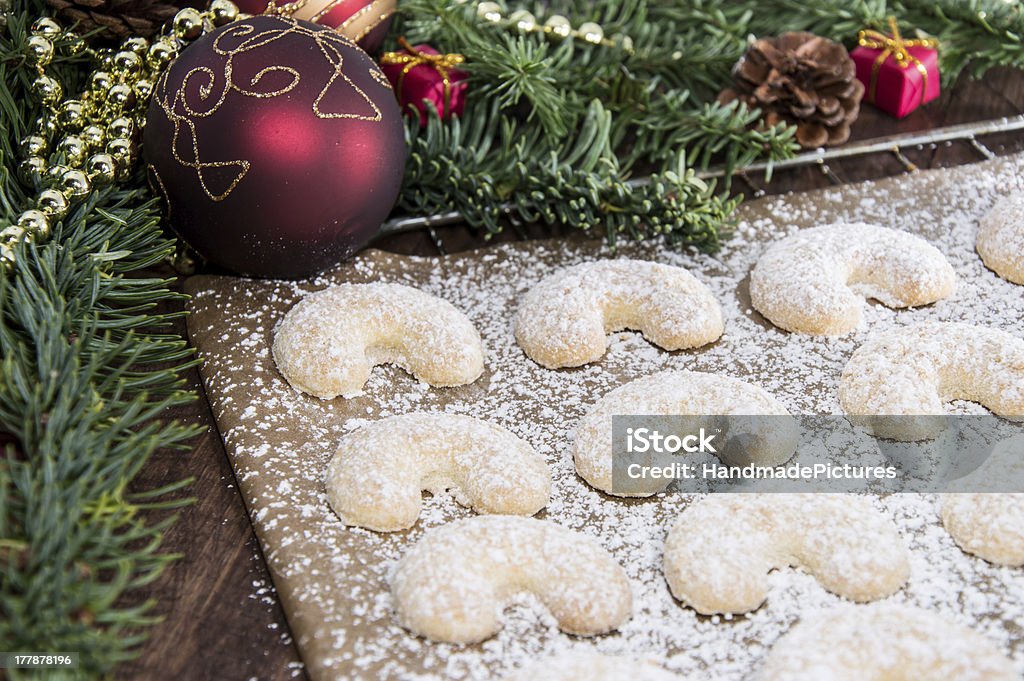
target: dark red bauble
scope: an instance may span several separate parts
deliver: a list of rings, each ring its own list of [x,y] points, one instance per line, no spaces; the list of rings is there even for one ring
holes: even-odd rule
[[[356,43],[370,54],[376,53],[385,38],[396,10],[397,0],[276,0],[275,7],[279,9],[287,5],[292,5],[291,16],[297,19],[310,21],[333,28]],[[236,0],[236,5],[245,13],[256,15],[265,13],[269,5],[269,0]]]
[[[256,16],[229,24],[192,43],[172,64],[158,82],[146,118],[143,152],[155,184],[168,200],[170,224],[186,243],[212,262],[244,275],[296,278],[314,274],[352,255],[373,237],[397,200],[406,153],[402,117],[389,83],[372,59],[347,39],[328,28],[304,21],[272,16]]]

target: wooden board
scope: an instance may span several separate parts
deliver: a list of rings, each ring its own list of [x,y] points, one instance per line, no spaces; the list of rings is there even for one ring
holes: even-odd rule
[[[443,258],[408,258],[371,250],[319,280],[300,284],[201,276],[188,281],[187,288],[195,297],[189,331],[206,364],[202,373],[210,401],[304,660],[313,679],[373,677],[381,674],[475,676],[480,672],[501,673],[530,654],[571,644],[534,616],[530,604],[495,642],[476,650],[452,650],[416,641],[391,623],[385,569],[424,528],[467,513],[451,504],[436,499],[416,530],[387,537],[342,527],[324,503],[320,476],[339,436],[366,420],[415,409],[445,409],[489,418],[518,431],[546,455],[556,472],[556,500],[546,512],[549,518],[590,531],[606,542],[613,541],[599,530],[616,520],[640,520],[656,526],[678,510],[678,500],[624,504],[602,500],[574,476],[566,457],[571,422],[603,391],[644,373],[671,366],[729,373],[769,386],[792,410],[835,411],[835,380],[846,357],[869,331],[918,319],[972,319],[991,306],[993,324],[1022,335],[1022,308],[1013,307],[1015,288],[984,270],[972,250],[973,223],[997,198],[1014,188],[1023,161],[1015,158],[744,205],[739,235],[716,257],[674,252],[652,245],[630,248],[630,255],[685,265],[711,285],[726,309],[727,336],[710,349],[687,353],[662,353],[631,334],[618,335],[607,358],[593,367],[572,372],[547,372],[526,360],[511,341],[507,322],[516,300],[531,282],[565,264],[612,255],[595,243],[530,242]],[[397,281],[416,285],[451,300],[483,328],[489,368],[479,383],[455,390],[430,391],[392,367],[377,370],[362,398],[324,402],[293,393],[276,372],[268,351],[274,325],[301,295],[334,281]],[[749,309],[745,276],[763,244],[792,228],[842,219],[868,220],[922,233],[945,251],[967,284],[954,299],[918,312],[895,312],[872,305],[862,331],[837,341],[807,341],[777,331]],[[642,645],[648,628],[602,639],[596,645],[610,651],[658,652],[676,668],[715,674],[715,663],[731,660],[727,644],[705,658],[689,654],[684,645]],[[831,597],[798,580],[784,585],[785,595],[773,596],[776,609],[791,608],[757,635],[767,643],[792,622],[795,604],[826,605]],[[662,610],[709,641],[730,628],[671,611],[655,569],[639,564],[640,588],[655,594],[648,610]],[[986,567],[936,538],[933,522],[926,549],[940,548],[950,567],[987,580]],[[906,599],[944,609],[955,605],[935,599],[934,555],[920,564],[931,581],[908,589]],[[635,552],[660,542],[660,531],[649,537],[617,537],[613,551],[626,563]],[[1020,656],[1020,635],[995,620],[994,628]],[[955,595],[958,584],[939,584]]]

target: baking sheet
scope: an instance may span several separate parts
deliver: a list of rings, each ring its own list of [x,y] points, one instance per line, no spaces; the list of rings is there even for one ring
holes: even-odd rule
[[[988,272],[972,249],[976,222],[999,197],[1017,189],[1024,158],[1012,157],[948,170],[928,171],[871,183],[748,202],[741,207],[738,231],[719,254],[706,255],[649,243],[609,250],[596,241],[522,242],[439,258],[414,258],[370,250],[316,280],[294,283],[198,275],[185,282],[192,299],[188,331],[202,358],[205,387],[285,611],[312,679],[496,678],[541,655],[583,647],[648,657],[693,678],[730,680],[750,678],[775,639],[805,612],[840,602],[797,569],[776,571],[769,600],[756,613],[731,619],[701,617],[672,600],[660,572],[661,546],[670,522],[687,503],[679,495],[629,502],[601,496],[575,476],[570,453],[573,424],[601,394],[634,378],[668,368],[718,372],[762,385],[794,412],[838,413],[838,376],[849,355],[871,332],[926,319],[983,323],[1024,337],[1024,290]],[[477,646],[459,647],[417,639],[393,624],[387,571],[423,530],[471,513],[447,497],[427,499],[418,525],[407,532],[383,535],[342,526],[326,504],[321,475],[341,435],[381,417],[414,411],[447,411],[487,418],[525,438],[547,458],[555,476],[552,503],[539,515],[594,536],[622,562],[633,583],[635,616],[620,632],[589,640],[563,635],[532,596],[518,596],[506,612],[506,628],[493,639]],[[395,367],[377,367],[361,397],[323,401],[293,392],[275,369],[269,350],[275,325],[302,295],[335,282],[403,282],[443,297],[468,314],[482,332],[487,370],[474,385],[432,390]],[[905,229],[923,235],[946,254],[960,278],[953,298],[916,311],[896,311],[870,303],[860,330],[841,338],[797,337],[774,328],[749,307],[748,271],[767,243],[795,229],[830,222],[859,220]],[[716,344],[695,351],[663,352],[629,331],[613,335],[606,358],[588,367],[550,372],[528,361],[512,339],[511,320],[517,301],[532,284],[561,266],[592,259],[627,256],[685,266],[710,287],[723,306],[727,332]],[[892,598],[937,610],[988,635],[1024,669],[1024,570],[994,567],[960,552],[939,525],[934,497],[895,494],[876,503],[897,522],[912,551],[912,575],[908,587]],[[980,408],[960,403],[953,408],[969,413]]]

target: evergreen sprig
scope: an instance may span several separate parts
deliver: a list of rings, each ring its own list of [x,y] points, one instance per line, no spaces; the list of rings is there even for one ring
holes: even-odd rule
[[[0,465],[0,650],[75,651],[81,653],[79,676],[104,675],[135,652],[144,625],[151,623],[150,602],[127,606],[119,603],[126,593],[153,580],[173,555],[157,553],[162,533],[172,518],[150,523],[141,512],[181,485],[131,495],[127,487],[156,448],[179,446],[197,431],[176,423],[157,420],[166,409],[193,400],[180,374],[193,361],[186,341],[163,328],[179,313],[157,313],[159,304],[182,300],[163,279],[127,275],[169,256],[174,244],[163,235],[155,207],[136,190],[99,193],[58,226],[55,240],[42,245],[22,244],[13,273],[0,279],[0,429],[13,436]],[[162,503],[171,506],[182,502],[176,498]]]
[[[612,115],[598,100],[592,100],[575,136],[559,142],[535,129],[529,137],[501,112],[497,102],[484,111],[472,103],[462,117],[444,124],[434,115],[422,134],[416,118],[407,127],[410,152],[399,207],[416,215],[445,206],[460,212],[470,224],[483,228],[488,235],[500,232],[504,220],[574,225],[605,234],[611,244],[622,237],[641,239],[657,235],[709,249],[718,243],[721,228],[727,226],[736,203],[714,192],[714,187],[697,178],[693,170],[685,167],[683,154],[677,154],[669,167],[642,183],[633,182],[625,175],[611,142]]]
[[[487,132],[476,132],[497,145],[487,156],[469,158],[462,147],[464,124],[452,123],[450,132],[409,127],[409,145],[414,158],[400,203],[404,209],[430,214],[460,211],[471,224],[493,231],[507,211],[488,201],[513,202],[518,212],[587,229],[597,220],[613,219],[615,234],[622,226],[609,203],[578,198],[584,210],[554,207],[576,191],[566,183],[601,179],[626,207],[651,204],[668,216],[677,193],[655,196],[628,180],[639,171],[667,176],[681,157],[700,170],[721,162],[726,172],[757,160],[777,160],[791,157],[797,149],[793,127],[760,125],[760,112],[736,105],[722,106],[714,100],[729,81],[731,67],[743,53],[750,37],[807,29],[854,47],[857,32],[866,26],[888,31],[887,17],[894,14],[908,35],[916,30],[939,38],[942,79],[948,84],[966,68],[976,76],[995,66],[1024,66],[1024,11],[1020,3],[991,0],[772,0],[753,2],[724,2],[713,0],[625,0],[621,1],[555,0],[503,4],[505,18],[524,8],[540,20],[560,13],[576,26],[588,20],[598,23],[615,45],[594,45],[582,40],[553,41],[542,32],[520,32],[510,19],[495,23],[476,17],[476,4],[455,0],[403,0],[397,32],[446,52],[464,53],[470,75],[468,97]],[[514,177],[516,168],[529,168],[528,177],[538,177],[536,152],[562,159],[593,119],[588,110],[598,100],[611,116],[607,139],[615,166],[602,166],[600,173],[576,168],[587,177],[561,172],[548,173],[545,186]],[[722,204],[704,206],[710,195],[696,192],[687,199],[715,214]],[[696,235],[689,241],[713,248],[717,241]],[[505,190],[530,185],[528,197]],[[670,231],[677,235],[687,228],[685,221]],[[637,234],[657,232],[653,225]]]
[[[481,21],[474,4],[450,0],[405,0],[398,33],[441,50],[463,54],[470,77],[467,109],[461,119],[443,123],[433,118],[422,130],[415,122],[406,127],[410,158],[399,206],[412,214],[458,212],[472,225],[494,234],[505,221],[545,221],[603,233],[613,240],[619,235],[640,238],[660,234],[707,249],[716,247],[735,204],[720,197],[681,165],[683,158],[702,169],[719,159],[729,168],[760,158],[788,158],[797,150],[793,130],[783,125],[768,127],[758,124],[758,112],[712,101],[745,42],[734,35],[750,13],[735,18],[697,4],[677,19],[652,23],[647,0],[595,3],[572,0],[528,5],[539,19],[563,12],[577,25],[589,20],[600,24],[613,44],[592,44],[578,39],[553,42],[541,32],[520,32],[506,22]],[[714,29],[712,41],[694,22],[699,17]],[[652,175],[650,183],[632,181],[638,170]]]
[[[194,399],[183,383],[182,371],[193,362],[191,348],[169,325],[182,313],[182,296],[170,290],[171,280],[140,274],[173,253],[174,242],[163,233],[158,209],[138,177],[117,189],[96,190],[54,227],[53,238],[43,243],[22,242],[16,249],[16,265],[0,277],[0,430],[5,436],[0,453],[0,651],[79,652],[79,668],[67,671],[6,669],[8,678],[95,678],[110,674],[118,664],[134,656],[153,618],[151,601],[141,602],[131,592],[155,579],[174,555],[159,552],[161,538],[173,515],[157,520],[143,510],[172,508],[186,502],[178,492],[185,480],[157,489],[132,491],[129,486],[149,457],[157,448],[182,447],[196,429],[159,419],[166,410]],[[36,73],[24,60],[29,24],[45,10],[39,0],[20,0],[0,36],[0,228],[12,224],[40,187],[17,178],[17,145],[39,113],[28,88]],[[87,72],[84,58],[62,58],[50,68],[73,88]]]

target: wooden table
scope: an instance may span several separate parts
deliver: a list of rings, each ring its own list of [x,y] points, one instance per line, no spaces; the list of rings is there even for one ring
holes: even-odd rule
[[[177,523],[168,531],[162,550],[184,555],[137,598],[156,598],[156,612],[166,618],[154,628],[138,659],[120,668],[119,679],[186,680],[307,679],[278,601],[208,405],[203,396],[198,402],[171,415],[185,422],[203,425],[205,432],[194,441],[191,453],[159,451],[143,469],[135,485],[141,490],[190,476],[196,478],[189,491],[197,502],[183,510]],[[853,140],[926,130],[966,122],[994,119],[1024,112],[1024,72],[1000,69],[975,82],[962,78],[937,101],[899,121],[865,105],[853,133]],[[892,153],[831,161],[832,178],[816,166],[778,172],[770,185],[761,187],[757,176],[750,179],[769,193],[806,190],[841,182],[857,182],[906,172],[903,163]],[[920,169],[946,167],[983,159],[980,151],[964,141],[902,150],[906,157]],[[401,253],[431,256],[439,252],[435,239],[424,230],[383,239],[374,246]],[[435,229],[435,234],[449,253],[485,245],[475,232],[459,225]],[[1024,132],[989,135],[980,141],[998,155],[1024,151]],[[541,226],[530,226],[526,232],[532,238],[560,236],[562,232]],[[204,395],[197,370],[188,376],[200,395]],[[737,188],[750,194],[753,188],[737,183]],[[518,238],[512,231],[497,240]]]

